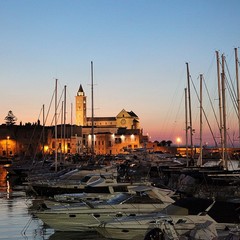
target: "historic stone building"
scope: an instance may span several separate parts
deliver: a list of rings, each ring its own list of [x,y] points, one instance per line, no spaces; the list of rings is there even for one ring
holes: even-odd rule
[[[87,95],[86,97],[81,84],[75,97],[76,125],[64,124],[58,124],[57,127],[53,126],[42,126],[39,121],[34,124],[16,125],[8,126],[5,124],[0,125],[0,156],[7,157],[17,156],[34,158],[43,154],[54,154],[56,151],[60,154],[93,154],[93,148],[94,150],[94,154],[115,154],[131,152],[135,149],[142,147],[142,144],[145,138],[142,135],[138,116],[132,111],[127,111],[123,109],[114,117],[91,117],[87,117]],[[55,129],[57,129],[57,139],[55,135]]]
[[[142,130],[140,128],[139,119],[137,115],[132,111],[129,112],[123,109],[118,113],[116,117],[94,117],[94,119],[91,117],[87,117],[87,113],[86,109],[87,99],[83,90],[82,85],[80,85],[79,89],[76,96],[76,124],[82,127],[82,135],[83,139],[82,144],[82,151],[85,152],[90,153],[92,148],[92,143],[94,143],[94,154],[114,154],[125,153],[141,147],[142,134]],[[92,139],[92,132],[94,136],[94,142]]]

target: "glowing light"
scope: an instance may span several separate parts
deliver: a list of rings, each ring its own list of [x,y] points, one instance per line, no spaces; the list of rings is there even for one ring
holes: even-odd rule
[[[44,152],[46,152],[50,149],[49,148],[46,144],[44,147]]]
[[[130,134],[132,135],[130,137],[132,142],[134,139],[134,134]]]
[[[176,141],[178,145],[179,148],[179,145],[182,141],[180,137],[178,137],[177,136]]]
[[[125,138],[125,136],[124,135],[120,135],[122,136],[120,137],[123,142]]]

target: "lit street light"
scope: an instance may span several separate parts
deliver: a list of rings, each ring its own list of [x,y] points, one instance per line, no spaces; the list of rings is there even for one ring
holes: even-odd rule
[[[6,155],[8,159],[8,141],[10,137],[8,136],[7,135],[6,144]]]
[[[177,140],[178,148],[181,142],[181,138],[179,137],[177,137],[176,142]]]

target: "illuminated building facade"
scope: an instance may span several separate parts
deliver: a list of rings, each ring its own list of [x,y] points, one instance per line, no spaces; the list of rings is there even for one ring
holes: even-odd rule
[[[90,153],[91,149],[92,139],[92,124],[94,127],[94,148],[95,154],[114,154],[125,153],[141,147],[142,134],[142,130],[140,128],[139,119],[137,115],[132,111],[129,112],[123,109],[118,113],[116,117],[94,117],[94,119],[87,117],[87,111],[79,111],[79,109],[86,109],[86,103],[87,99],[84,93],[82,86],[80,84],[80,87],[76,97],[76,125],[80,125],[82,126],[82,145],[83,152]],[[81,125],[79,120],[77,119],[86,119],[86,122]]]
[[[15,156],[31,158],[31,159],[39,156],[39,160],[43,154],[54,154],[56,151],[60,154],[91,154],[92,144],[94,142],[94,154],[98,155],[103,154],[120,154],[129,152],[142,147],[143,139],[145,139],[140,128],[139,119],[137,115],[132,111],[129,112],[123,109],[118,113],[116,117],[94,117],[94,119],[87,117],[87,99],[81,84],[75,97],[76,109],[76,125],[64,124],[66,125],[60,124],[57,127],[57,138],[55,139],[55,126],[42,126],[39,121],[33,124],[28,123],[24,125],[16,125],[8,126],[5,124],[0,125],[0,157],[11,157]],[[94,141],[92,141],[92,129],[94,134]],[[66,135],[62,135],[64,131]]]

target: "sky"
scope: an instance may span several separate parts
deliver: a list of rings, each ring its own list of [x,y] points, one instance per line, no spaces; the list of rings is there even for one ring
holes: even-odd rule
[[[234,81],[234,49],[240,46],[240,12],[240,0],[168,0],[40,0],[0,0],[0,79],[1,83],[0,94],[0,124],[4,123],[10,109],[17,118],[17,124],[22,123],[41,121],[42,105],[48,111],[55,86],[55,79],[58,79],[58,91],[60,96],[65,84],[67,89],[67,121],[71,123],[71,115],[74,123],[75,117],[71,110],[75,108],[75,96],[81,83],[87,97],[88,116],[91,116],[91,74],[90,63],[93,62],[94,116],[114,117],[122,110],[133,111],[139,118],[144,134],[148,135],[152,141],[171,140],[175,143],[178,136],[184,143],[185,131],[185,102],[184,89],[187,85],[186,62],[188,62],[193,85],[191,89],[193,114],[194,142],[199,144],[199,102],[196,98],[199,87],[199,75],[203,74],[205,85],[203,104],[209,117],[213,120],[210,104],[205,101],[207,93],[212,97],[213,105],[217,107],[217,80],[215,51],[225,55],[231,77]],[[227,122],[230,136],[237,140],[238,130],[233,109],[229,104],[228,116],[230,120]],[[204,143],[212,142],[207,125],[204,119]],[[53,111],[51,106],[48,123],[52,123]],[[213,123],[213,131],[219,136],[217,125]]]

